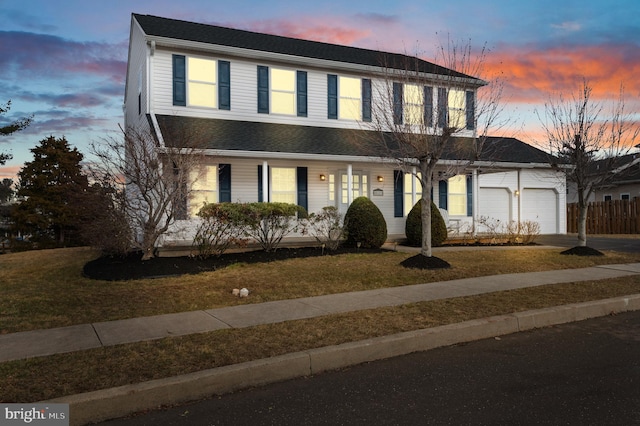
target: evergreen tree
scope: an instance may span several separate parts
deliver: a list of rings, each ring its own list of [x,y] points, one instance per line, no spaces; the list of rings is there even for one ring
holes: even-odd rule
[[[14,210],[14,218],[16,229],[24,233],[32,235],[35,241],[52,241],[57,244],[74,243],[73,236],[81,209],[77,202],[79,194],[86,193],[89,186],[87,176],[82,173],[81,163],[83,156],[76,148],[72,149],[66,139],[49,136],[41,141],[40,145],[30,150],[34,156],[33,161],[26,163],[19,173],[19,188],[17,194],[22,199]]]

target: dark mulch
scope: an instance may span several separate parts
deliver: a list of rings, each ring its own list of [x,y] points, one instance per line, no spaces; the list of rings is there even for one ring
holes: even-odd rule
[[[193,274],[220,269],[233,264],[242,263],[249,264],[289,259],[333,255],[349,253],[381,253],[382,249],[350,248],[346,247],[330,251],[325,249],[313,247],[306,247],[302,248],[281,248],[273,252],[266,252],[262,250],[223,254],[222,256],[203,259],[192,257],[156,257],[142,262],[142,253],[132,253],[125,257],[111,256],[104,256],[89,262],[83,267],[83,275],[89,278],[109,281],[128,280],[147,278],[155,278],[188,274]]]
[[[577,246],[570,249],[564,251],[559,254],[567,255],[588,256],[604,256],[604,254],[596,249],[586,246]]]
[[[419,254],[408,258],[401,262],[401,265],[406,268],[423,269],[446,269],[452,267],[449,263],[444,260],[434,256],[426,256]]]

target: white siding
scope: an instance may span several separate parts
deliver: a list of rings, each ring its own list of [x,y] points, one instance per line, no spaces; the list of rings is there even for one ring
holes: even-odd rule
[[[147,48],[144,35],[137,25],[133,25],[131,29],[129,50],[129,54],[127,73],[127,81],[125,97],[125,127],[136,127],[146,122],[146,110],[148,92],[147,87],[148,78],[147,69]],[[142,111],[138,115],[138,95],[139,85],[141,85],[141,93],[142,97],[141,101]]]

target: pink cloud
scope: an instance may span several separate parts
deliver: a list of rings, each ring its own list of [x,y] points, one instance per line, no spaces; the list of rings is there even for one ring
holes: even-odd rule
[[[544,49],[509,47],[493,52],[488,59],[487,68],[491,71],[503,71],[508,81],[508,90],[514,102],[528,102],[544,100],[550,95],[561,93],[572,94],[585,77],[593,87],[593,96],[597,99],[615,99],[619,93],[620,83],[624,84],[626,93],[630,96],[640,96],[640,82],[637,78],[640,68],[640,56],[632,54],[633,46],[596,45],[591,46],[556,47]]]

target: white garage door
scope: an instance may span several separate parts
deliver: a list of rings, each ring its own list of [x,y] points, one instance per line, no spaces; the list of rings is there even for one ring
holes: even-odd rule
[[[554,190],[550,189],[533,189],[529,188],[522,191],[522,211],[521,220],[524,221],[528,220],[538,222],[540,226],[540,234],[556,234],[558,231],[558,213],[557,196]]]
[[[478,200],[478,216],[488,218],[494,222],[498,220],[505,226],[510,222],[511,218],[510,210],[511,202],[511,195],[506,188],[480,188]],[[479,229],[480,232],[488,231],[484,229]]]

